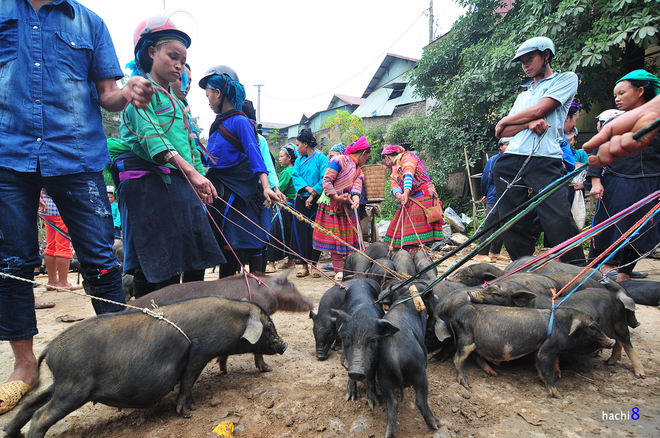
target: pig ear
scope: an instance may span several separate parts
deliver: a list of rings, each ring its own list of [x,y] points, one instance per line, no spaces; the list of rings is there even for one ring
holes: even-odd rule
[[[276,284],[279,285],[283,285],[287,283],[288,282],[287,278],[288,276],[288,272],[284,272],[284,273],[277,277],[276,280]]]
[[[568,335],[570,336],[580,327],[581,323],[580,319],[574,318],[572,321],[571,327]]]
[[[261,336],[263,329],[263,325],[258,316],[253,314],[248,318],[247,325],[246,329],[242,337],[252,344],[256,344]]]
[[[518,307],[524,307],[530,302],[538,296],[531,292],[522,290],[514,292],[512,296],[514,304]]]
[[[337,309],[332,309],[330,312],[331,316],[335,318],[336,322],[337,320],[341,323],[342,323],[347,320],[351,317],[346,313],[341,310]]]
[[[437,318],[436,321],[434,329],[436,337],[437,337],[439,341],[443,341],[451,337],[451,335],[449,331],[445,322],[441,318]]]
[[[400,330],[399,328],[394,325],[389,321],[384,319],[379,319],[378,322],[378,327],[379,333],[382,337],[386,337],[394,335],[394,334]]]
[[[483,274],[482,272],[482,280],[486,281],[490,281],[494,280],[499,277],[498,276],[492,273],[488,272],[484,272]]]
[[[309,317],[313,320],[315,320],[317,315],[312,311],[309,312]]]

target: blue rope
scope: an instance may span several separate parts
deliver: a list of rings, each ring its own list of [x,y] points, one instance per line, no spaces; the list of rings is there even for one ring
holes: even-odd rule
[[[659,213],[660,209],[657,209],[654,213],[644,220],[644,222],[616,248],[596,266],[590,274],[588,274],[584,280],[572,289],[570,293],[568,294],[557,304],[552,305],[550,319],[547,333],[547,337],[551,336],[554,320],[555,310],[581,286],[585,283],[605,264],[610,260],[635,237],[637,236],[647,223],[653,219],[655,215]]]

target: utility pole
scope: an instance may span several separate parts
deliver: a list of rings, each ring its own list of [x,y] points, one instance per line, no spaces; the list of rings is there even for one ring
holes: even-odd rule
[[[257,124],[261,123],[261,116],[260,118],[261,108],[260,98],[261,96],[261,87],[265,85],[263,84],[256,84],[258,85],[253,85],[258,88],[257,108],[257,112],[256,117],[257,115],[257,121],[256,119]]]
[[[429,44],[433,42],[434,38],[434,28],[433,30],[434,23],[433,4],[433,0],[430,1],[429,16]]]

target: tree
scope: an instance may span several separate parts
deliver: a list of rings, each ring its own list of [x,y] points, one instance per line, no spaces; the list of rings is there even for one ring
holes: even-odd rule
[[[549,0],[542,2],[531,0],[517,0],[504,17],[495,11],[501,4],[496,0],[457,0],[468,9],[457,21],[449,32],[427,49],[411,76],[411,81],[422,96],[435,98],[439,102],[425,122],[412,130],[416,143],[438,159],[427,165],[437,181],[442,181],[448,172],[464,162],[463,147],[467,147],[471,161],[476,160],[484,149],[495,147],[494,126],[510,109],[525,77],[518,63],[510,62],[517,48],[523,41],[534,36],[548,36],[554,41],[557,53],[552,63],[553,70],[574,70],[581,79],[576,99],[587,110],[595,103],[611,101],[614,81],[627,72],[639,68],[656,69],[652,63],[644,64],[644,50],[657,43],[660,18],[657,13],[660,0]]]
[[[121,120],[120,121],[121,113],[119,112],[110,112],[101,107],[102,121],[105,133],[107,138],[113,137],[118,138],[120,137],[119,128]]]
[[[363,125],[360,117],[352,114],[345,110],[338,110],[334,115],[328,116],[322,124],[321,129],[329,129],[328,139],[333,141],[331,137],[333,130],[339,131],[339,136],[335,141],[347,145],[355,141],[367,133]]]

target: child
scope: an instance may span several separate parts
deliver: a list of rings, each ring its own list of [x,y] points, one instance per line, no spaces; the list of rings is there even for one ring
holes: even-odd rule
[[[134,275],[134,294],[136,298],[170,284],[178,283],[182,272],[200,270],[225,262],[220,249],[216,243],[198,195],[206,202],[211,202],[216,195],[213,185],[191,163],[196,150],[189,140],[189,133],[184,126],[185,110],[178,99],[157,91],[146,111],[140,113],[132,106],[128,106],[122,114],[121,136],[123,144],[133,150],[115,157],[113,168],[120,176],[119,194],[121,217],[124,234],[124,271]],[[183,72],[190,39],[188,35],[181,31],[167,17],[163,20],[151,19],[143,21],[135,31],[135,64],[154,85],[172,93],[169,83],[177,80]]]
[[[111,185],[106,186],[107,193],[111,207],[113,220],[114,230],[114,236],[115,240],[121,240],[121,220],[118,205],[114,194],[115,188]]]

